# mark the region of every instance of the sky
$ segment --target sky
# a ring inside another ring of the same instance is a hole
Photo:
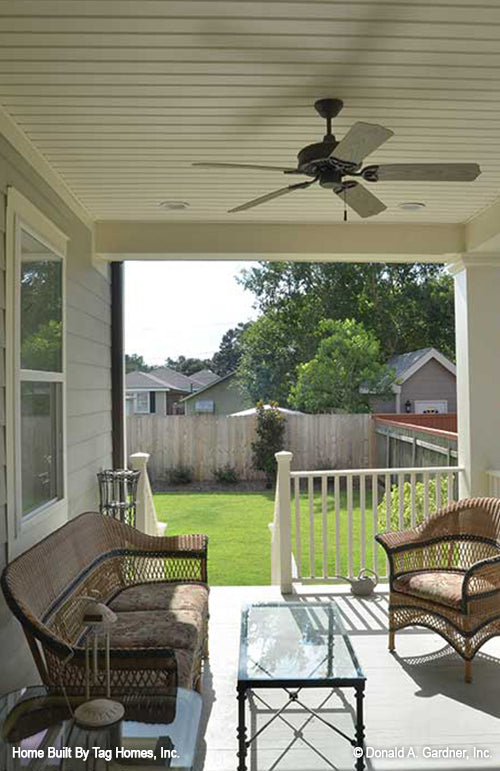
[[[242,289],[235,278],[243,268],[252,266],[252,262],[222,261],[218,262],[204,261],[138,261],[126,263],[125,276],[125,341],[126,353],[142,355],[148,364],[162,365],[167,357],[176,359],[180,354],[187,357],[210,358],[218,349],[221,338],[228,329],[257,316],[257,312],[252,308],[254,295]]]

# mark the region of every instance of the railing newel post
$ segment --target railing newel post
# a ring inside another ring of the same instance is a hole
[[[140,472],[137,489],[136,520],[135,528],[149,535],[163,535],[166,527],[164,523],[158,522],[151,486],[147,470],[147,466],[150,456],[148,453],[138,452],[130,455],[130,465],[132,469]]]
[[[281,593],[288,594],[292,593],[292,554],[291,531],[291,463],[293,456],[291,452],[282,451],[275,454],[277,465],[277,479],[276,496],[277,504],[275,514],[275,527],[273,535],[276,536],[276,514],[279,536],[279,568]]]

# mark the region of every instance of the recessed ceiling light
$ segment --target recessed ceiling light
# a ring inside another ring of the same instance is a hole
[[[160,202],[159,207],[169,210],[183,210],[189,208],[189,203],[183,201],[177,200],[168,200]]]
[[[426,207],[425,203],[419,202],[403,202],[398,204],[398,208],[405,211],[418,211]]]

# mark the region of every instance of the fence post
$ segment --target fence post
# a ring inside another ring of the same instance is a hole
[[[141,531],[149,535],[163,535],[165,528],[164,523],[158,523],[153,496],[147,471],[147,464],[150,457],[148,453],[137,452],[130,456],[130,464],[132,469],[140,472],[137,490],[136,521],[136,528]]]
[[[275,454],[278,467],[277,472],[277,512],[279,540],[279,549],[280,587],[282,593],[287,594],[292,593],[292,558],[291,535],[291,480],[290,473],[291,461],[293,456],[291,452],[282,451]]]

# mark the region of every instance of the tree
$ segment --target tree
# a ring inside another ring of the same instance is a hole
[[[364,324],[365,328],[374,332],[380,342],[383,355],[387,357],[394,354],[429,346],[435,347],[450,358],[454,359],[454,300],[452,279],[440,265],[413,263],[409,264],[299,263],[262,263],[257,266],[243,271],[239,280],[243,286],[255,295],[258,308],[263,313],[278,312],[292,333],[298,321],[306,314],[314,321],[313,326],[317,326],[320,320],[327,318],[338,319],[352,318]]]
[[[254,399],[277,400],[282,404],[287,404],[291,387],[295,384],[297,366],[311,360],[321,339],[320,322],[326,319],[340,320],[353,319],[361,324],[379,340],[382,361],[394,354],[433,345],[450,358],[454,359],[454,298],[451,278],[437,265],[408,264],[400,265],[333,263],[263,263],[242,272],[240,283],[255,295],[257,306],[262,314],[242,336],[242,354],[238,368],[240,387]]]
[[[236,370],[240,361],[242,354],[242,338],[244,333],[250,327],[251,321],[244,323],[240,323],[234,328],[227,330],[222,337],[219,349],[214,355],[212,361],[212,367],[217,374],[222,377]]]
[[[342,321],[326,320],[320,323],[320,333],[326,335],[319,344],[316,355],[309,362],[299,365],[297,383],[291,389],[289,400],[293,406],[311,413],[332,412],[360,413],[369,411],[369,394],[365,391],[374,392],[387,391],[393,381],[393,375],[387,366],[380,362],[381,354],[380,345],[374,334],[352,319]]]
[[[204,369],[212,369],[213,364],[211,359],[202,359],[194,357],[186,357],[182,355],[176,359],[168,358],[165,361],[164,366],[170,367],[176,371],[189,376]]]
[[[144,360],[143,356],[134,353],[132,354],[125,354],[125,365],[126,373],[137,371],[149,372],[154,368],[147,364]]]
[[[298,329],[299,325],[308,326],[309,320],[306,315],[302,320],[298,319],[296,328],[292,332],[283,316],[277,312],[269,311],[250,325],[242,337],[242,355],[239,363],[237,380],[240,390],[254,401],[263,400],[264,402],[277,401],[281,404],[287,404],[289,392],[296,379],[296,366],[299,361],[307,360],[316,349],[317,343],[317,329],[309,330],[309,335],[302,329]],[[300,346],[307,346],[309,353],[305,354]]]
[[[275,453],[283,450],[283,445],[285,426],[285,420],[279,411],[277,402],[272,402],[266,410],[263,403],[259,401],[256,406],[257,410],[257,424],[256,428],[257,438],[252,444],[253,460],[253,468],[264,471],[266,475],[266,485],[269,489],[276,479],[277,467]]]

